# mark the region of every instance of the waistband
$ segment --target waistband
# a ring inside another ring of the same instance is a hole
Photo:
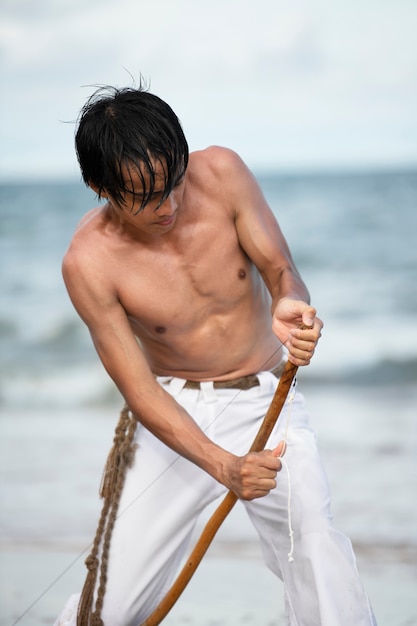
[[[257,374],[251,374],[233,379],[221,381],[213,381],[213,389],[232,389],[247,390],[260,385],[259,379]],[[284,359],[281,363],[270,372],[278,378],[282,375],[286,364]],[[182,388],[193,389],[200,389],[202,384],[198,381],[187,380]]]

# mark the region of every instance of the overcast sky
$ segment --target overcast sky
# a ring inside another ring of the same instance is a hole
[[[0,178],[79,177],[73,149],[74,123],[80,108],[96,84],[131,85],[130,73],[138,82],[141,73],[151,84],[151,90],[170,103],[181,120],[192,150],[216,143],[236,149],[252,168],[301,168],[417,164],[417,1],[411,0],[39,0],[0,0],[1,126],[0,149]]]

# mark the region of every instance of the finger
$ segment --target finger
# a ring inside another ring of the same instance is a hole
[[[309,364],[314,354],[314,350],[308,351],[297,349],[292,346],[291,347],[288,352],[288,360],[298,366],[303,366]]]
[[[289,353],[289,357],[291,361],[298,365],[306,364],[309,363],[314,354],[317,343],[320,336],[320,332],[296,329],[292,329],[290,332],[287,346]]]
[[[250,500],[258,498],[263,497],[268,494],[274,489],[276,488],[277,484],[276,480],[267,480],[269,481],[264,481],[256,486],[243,490],[241,497],[241,499]]]
[[[285,453],[286,451],[287,445],[285,441],[280,441],[276,448],[273,451],[274,456],[278,457],[278,458],[282,457]]]
[[[302,321],[305,326],[309,328],[312,328],[314,324],[314,320],[316,315],[316,309],[313,307],[307,307],[305,311],[303,312],[302,317]]]
[[[321,335],[323,324],[317,317],[316,322],[312,328],[302,329],[298,328],[294,328],[290,330],[289,335],[289,339],[291,339],[293,344],[294,341],[316,344]]]
[[[281,440],[274,450],[265,450],[263,459],[264,459],[263,463],[265,470],[268,470],[268,472],[273,471],[275,476],[282,468],[282,464],[280,460],[285,453],[286,449],[286,442]]]
[[[258,456],[259,461],[257,469],[258,475],[259,477],[263,476],[267,476],[271,475],[271,472],[276,472],[280,470],[280,463],[279,459],[281,455],[279,451],[281,447],[279,443],[275,450],[267,449],[263,450]],[[282,445],[284,442],[281,442]]]

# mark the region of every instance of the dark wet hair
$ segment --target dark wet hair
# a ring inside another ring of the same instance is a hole
[[[105,192],[118,203],[123,203],[123,193],[132,193],[133,189],[132,179],[126,181],[123,175],[137,173],[142,183],[140,211],[153,196],[155,181],[155,164],[159,162],[164,173],[164,183],[161,199],[161,203],[168,197],[173,188],[184,175],[188,162],[189,152],[188,145],[179,120],[169,105],[141,85],[139,88],[100,87],[88,100],[80,112],[75,138],[77,156],[84,182],[97,188],[99,197]]]

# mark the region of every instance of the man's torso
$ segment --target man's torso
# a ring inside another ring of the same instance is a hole
[[[183,203],[179,210],[174,227],[169,233],[148,241],[138,241],[128,236],[109,218],[109,207],[102,207],[91,212],[76,236],[84,239],[82,245],[95,247],[96,258],[106,282],[115,292],[128,317],[132,330],[139,340],[151,368],[158,375],[174,375],[196,380],[229,378],[263,369],[271,369],[281,359],[280,346],[271,329],[271,298],[259,273],[240,246],[229,199],[223,197],[211,178],[211,172],[195,165],[191,158]]]

